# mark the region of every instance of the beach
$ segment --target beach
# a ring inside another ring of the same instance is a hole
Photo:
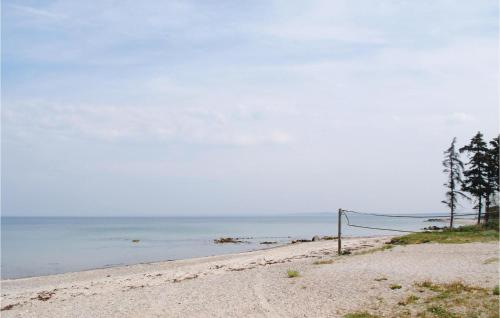
[[[383,248],[392,237],[374,237],[370,238],[348,238],[343,241],[343,248],[352,254],[337,256],[337,240],[300,243],[249,252],[165,262],[150,263],[20,279],[2,280],[2,317],[342,317],[348,313],[360,310],[371,309],[382,315],[415,289],[415,284],[425,280],[443,283],[457,281],[484,288],[493,288],[498,282],[498,243],[438,244],[421,244]],[[288,270],[295,270],[299,276],[290,278],[287,274]],[[392,289],[395,283],[400,288]]]

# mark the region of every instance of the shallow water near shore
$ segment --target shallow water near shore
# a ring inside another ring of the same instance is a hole
[[[16,278],[45,275],[105,267],[206,256],[248,251],[288,243],[293,239],[310,239],[313,235],[328,236],[337,235],[337,213],[330,214],[280,216],[268,217],[121,217],[99,218],[37,217],[2,217],[1,232],[2,257],[1,268],[2,279]],[[426,219],[386,219],[363,215],[351,215],[350,220],[358,224],[376,227],[387,227],[395,229],[417,230],[430,225],[444,226],[442,222],[426,222]],[[364,236],[387,235],[398,233],[394,232],[349,227],[343,223],[343,236]],[[240,237],[245,243],[214,244],[213,240],[220,237]],[[265,241],[277,242],[271,245],[259,244]]]

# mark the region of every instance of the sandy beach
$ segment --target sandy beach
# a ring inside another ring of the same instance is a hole
[[[345,240],[345,248],[352,251],[351,255],[336,256],[337,240],[302,243],[244,253],[103,269],[47,276],[2,281],[2,317],[340,317],[355,310],[375,309],[381,314],[404,297],[416,282],[426,280],[441,282],[461,281],[476,286],[491,288],[498,283],[498,243],[440,244],[426,244],[399,246],[389,249],[380,249],[391,237],[353,238]],[[298,271],[299,277],[289,278],[286,272],[290,269]],[[395,290],[388,288],[392,284],[399,284],[402,288]]]

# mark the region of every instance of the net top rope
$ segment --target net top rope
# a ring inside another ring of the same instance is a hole
[[[359,214],[376,216],[383,217],[404,218],[431,218],[448,217],[449,215],[401,215],[390,214],[372,213],[355,211],[351,210],[347,210],[341,209],[342,212],[352,213]],[[475,213],[461,213],[463,214],[454,213],[454,216],[473,216],[478,215]]]
[[[362,212],[349,210],[340,209],[339,212],[346,218],[348,226],[367,229],[373,229],[378,230],[389,231],[409,233],[418,233],[419,231],[402,230],[398,229],[384,228],[364,226],[360,225],[352,224],[347,214],[348,213],[367,215],[382,217],[405,218],[419,218],[417,219],[426,218],[433,218],[448,217],[448,215],[443,216],[439,215],[426,216],[406,215],[393,215],[389,214],[371,213]],[[477,215],[474,213],[464,213],[460,214],[453,214],[456,216],[470,216]]]

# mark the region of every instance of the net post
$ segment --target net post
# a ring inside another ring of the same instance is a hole
[[[342,209],[339,209],[338,212],[338,255],[341,255],[341,223]]]

